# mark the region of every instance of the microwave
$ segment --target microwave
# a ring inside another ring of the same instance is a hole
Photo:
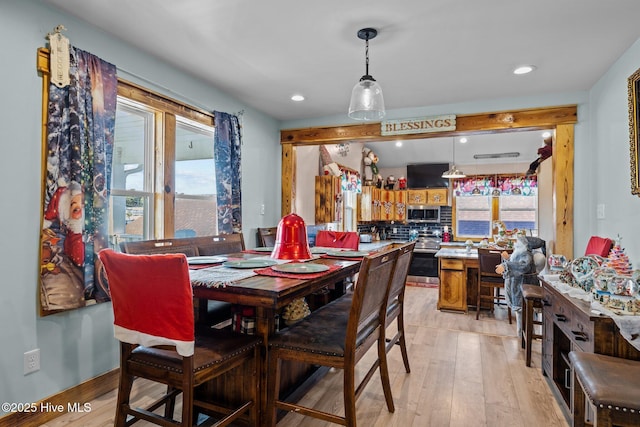
[[[407,205],[407,221],[411,223],[440,223],[440,206],[416,205]]]

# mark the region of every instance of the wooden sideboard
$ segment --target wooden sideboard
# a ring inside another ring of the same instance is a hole
[[[613,319],[605,315],[600,315],[592,312],[589,302],[570,297],[561,293],[549,283],[542,280],[544,292],[543,311],[542,372],[550,380],[550,384],[555,393],[561,397],[560,404],[568,418],[572,416],[571,403],[571,364],[568,357],[569,351],[581,351],[601,354],[636,360],[640,360],[640,352],[631,345],[621,334]]]

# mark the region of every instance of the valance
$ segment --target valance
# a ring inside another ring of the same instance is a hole
[[[454,196],[474,196],[478,195],[487,196],[491,195],[495,197],[511,195],[526,196],[533,196],[537,195],[537,176],[513,176],[503,175],[499,176],[494,175],[490,176],[476,176],[453,180],[453,192]]]

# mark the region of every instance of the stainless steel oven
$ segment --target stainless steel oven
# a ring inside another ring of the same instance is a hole
[[[435,255],[440,247],[441,239],[438,235],[431,233],[424,233],[419,235],[414,249],[412,261],[410,266],[407,280],[414,282],[424,281],[428,278],[438,278],[438,261]]]

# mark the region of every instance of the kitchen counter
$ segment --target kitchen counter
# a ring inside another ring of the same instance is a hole
[[[370,243],[364,243],[360,242],[357,250],[363,251],[367,251],[369,252],[376,251],[387,246],[391,245],[395,243],[403,243],[407,240],[381,240],[379,241],[374,241]]]
[[[456,248],[442,247],[435,255],[435,257],[440,258],[442,257],[447,258],[473,259],[478,259],[478,252],[476,248],[474,248],[468,251],[466,248]]]

